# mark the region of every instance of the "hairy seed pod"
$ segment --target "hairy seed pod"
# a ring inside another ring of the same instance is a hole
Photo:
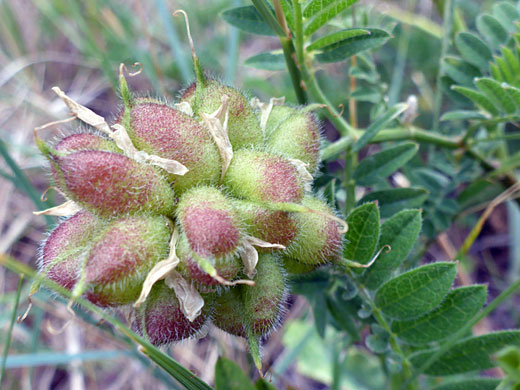
[[[229,281],[233,281],[243,269],[243,263],[238,255],[215,258],[214,257],[202,258],[191,250],[186,235],[183,234],[179,240],[177,247],[177,255],[181,262],[178,268],[183,275],[194,282],[198,290],[204,293],[214,291],[216,286],[220,286],[220,282],[210,275],[203,269],[204,265],[203,262],[207,262],[215,268],[217,275]]]
[[[298,112],[295,108],[285,105],[274,105],[270,113],[266,123],[265,130],[265,135],[267,140],[269,137],[278,126],[279,124],[290,116]]]
[[[284,211],[271,210],[259,204],[247,201],[235,200],[233,204],[245,226],[248,234],[252,236],[273,244],[279,244],[285,246],[289,245],[295,237],[297,233],[297,222],[295,214]]]
[[[333,261],[336,256],[340,253],[342,245],[342,236],[338,228],[338,223],[327,215],[334,216],[333,212],[326,203],[312,196],[306,196],[301,203],[311,211],[305,212],[297,213],[298,227],[298,233],[296,237],[286,250],[287,255],[303,263],[308,264],[315,265]]]
[[[244,325],[244,319],[243,317],[245,310],[244,304],[242,300],[241,287],[243,286],[235,286],[221,292],[215,299],[215,311],[213,317],[213,322],[215,326],[228,333],[237,336],[242,337],[246,336]]]
[[[260,146],[263,142],[263,133],[260,127],[259,121],[253,109],[244,95],[236,89],[222,84],[215,80],[207,79],[205,87],[197,89],[197,85],[194,83],[186,90],[181,100],[190,103],[194,110],[195,115],[200,116],[200,114],[211,114],[217,110],[222,104],[222,97],[225,95],[229,97],[229,108],[228,131],[229,138],[234,149],[251,146]]]
[[[56,151],[61,154],[65,154],[80,151],[90,150],[103,151],[118,153],[122,153],[122,152],[113,141],[90,133],[77,133],[68,136],[59,141],[55,146]]]
[[[84,275],[84,282],[87,298],[99,306],[117,306],[132,303],[137,299],[141,291],[142,285],[148,273],[157,262],[167,257],[169,252],[169,243],[171,231],[168,219],[162,216],[135,216],[116,220],[107,226],[94,240],[88,253]]]
[[[296,275],[303,274],[311,272],[317,268],[318,264],[306,264],[296,260],[287,256],[283,256],[281,260],[282,261],[283,267],[288,274],[292,274]]]
[[[296,113],[283,120],[271,134],[267,139],[266,144],[272,151],[291,158],[300,160],[308,165],[308,171],[313,174],[316,170],[319,162],[320,142],[320,129],[319,124],[314,114],[308,112],[304,113]]]
[[[241,223],[238,216],[231,203],[218,189],[211,187],[197,187],[185,192],[178,202],[177,215],[179,222],[192,250],[198,255],[207,258],[211,257],[218,258],[233,255],[239,247],[241,236]]]
[[[132,327],[137,333],[141,334],[149,340],[151,344],[158,346],[168,344],[193,337],[199,334],[211,315],[213,307],[213,296],[204,296],[205,303],[200,315],[191,323],[182,312],[179,302],[173,289],[169,288],[163,281],[159,281],[153,287],[150,294],[144,303],[135,311],[135,319]]]
[[[86,211],[81,211],[60,223],[47,238],[42,247],[39,265],[40,272],[53,281],[70,290],[77,282],[82,262],[86,255],[87,249],[98,230],[103,227],[103,222],[93,214]]]
[[[242,149],[235,153],[224,179],[224,183],[235,196],[256,202],[276,203],[277,202],[287,202],[300,203],[304,195],[304,184],[300,175],[296,167],[289,161],[285,158],[264,152],[246,149]]]
[[[157,172],[152,166],[141,164],[121,154],[102,151],[80,151],[64,155],[51,155],[56,183],[67,196],[88,210],[103,216],[119,215],[127,213],[146,212],[169,215],[173,212],[175,201],[175,196],[166,179]]]
[[[178,161],[190,170],[183,176],[170,175],[174,188],[179,193],[186,189],[195,185],[206,184],[217,184],[221,174],[221,163],[218,149],[206,128],[192,117],[165,104],[160,104],[139,99],[135,101],[130,110],[123,115],[123,123],[137,148],[151,154],[164,158]]]

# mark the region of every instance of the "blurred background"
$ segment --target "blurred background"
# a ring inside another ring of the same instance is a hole
[[[113,117],[119,110],[117,82],[119,64],[142,63],[143,73],[128,79],[131,88],[142,95],[163,96],[172,102],[193,79],[190,50],[186,38],[184,20],[170,14],[180,7],[188,13],[196,49],[203,65],[211,74],[265,101],[270,97],[286,96],[286,101],[296,103],[290,80],[282,64],[269,64],[260,69],[245,66],[244,60],[260,52],[279,49],[277,38],[250,36],[226,24],[219,15],[226,9],[250,3],[240,0],[141,1],[137,0],[0,0],[0,205],[0,254],[7,254],[35,268],[39,244],[55,221],[33,215],[32,211],[45,208],[60,201],[52,190],[45,201],[39,198],[49,185],[49,174],[46,162],[33,143],[33,129],[48,122],[66,118],[69,112],[50,88],[58,86],[75,100],[107,118]],[[5,389],[72,389],[76,390],[171,389],[178,386],[143,356],[129,347],[126,341],[92,316],[79,316],[64,329],[60,329],[70,318],[62,299],[57,299],[44,289],[33,296],[34,306],[24,322],[14,327],[3,385]],[[368,124],[371,106],[384,94],[391,102],[404,101],[413,93],[419,99],[418,124],[427,127],[431,119],[434,95],[434,82],[439,60],[442,31],[438,9],[440,1],[423,0],[383,1],[360,1],[373,23],[386,27],[394,36],[374,57],[379,76],[359,99],[360,128]],[[267,376],[280,389],[327,389],[334,375],[334,350],[341,334],[329,326],[323,338],[316,331],[309,303],[301,296],[293,295],[289,300],[283,328],[271,335],[264,347],[264,360],[269,368]],[[467,276],[473,283],[488,283],[491,297],[520,276],[520,242],[514,240],[520,232],[520,216],[516,206],[505,204],[494,211],[470,254],[479,260],[467,265]],[[167,348],[166,352],[206,381],[212,384],[215,362],[220,355],[233,359],[251,376],[256,375],[242,341],[211,328],[206,338],[184,342]],[[343,364],[342,388],[359,390],[384,388],[378,361],[360,346],[349,349]],[[441,227],[444,233],[420,256],[439,261],[452,258],[468,231],[466,223]],[[0,267],[0,350],[4,350],[18,282],[18,276]],[[328,78],[320,78],[324,89],[336,104],[347,103],[343,91],[348,82],[348,62],[325,66]],[[508,302],[482,326],[488,329],[518,327],[519,313]],[[490,6],[493,1],[457,1],[467,20],[472,20],[479,10]],[[30,281],[24,281],[18,313],[26,309]],[[66,127],[47,129],[45,137],[57,137],[67,131]],[[339,137],[332,126],[325,121],[325,134],[329,141]],[[352,15],[345,13],[336,19],[339,26]]]

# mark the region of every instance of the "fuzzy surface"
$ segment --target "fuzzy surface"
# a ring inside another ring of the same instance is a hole
[[[103,222],[94,215],[86,211],[80,211],[71,217],[65,220],[58,225],[49,236],[42,247],[41,254],[41,259],[39,264],[40,272],[44,273],[53,281],[70,290],[76,283],[79,277],[79,273],[82,262],[85,257],[88,246],[98,230],[103,226]]]
[[[282,157],[259,151],[247,149],[243,149],[236,152],[231,163],[224,179],[224,183],[235,196],[255,202],[285,202],[300,203],[304,195],[304,187],[302,181],[296,168],[292,163]]]
[[[320,149],[320,128],[318,123],[313,114],[309,113],[299,114],[299,113],[291,116],[281,122],[267,140],[266,144],[272,151],[291,158],[300,160],[308,164],[308,170],[311,174],[315,172],[318,166]]]
[[[252,202],[236,200],[234,205],[246,227],[248,234],[255,237],[270,243],[288,246],[296,236],[297,232],[297,221],[294,213],[282,211],[269,210],[261,205]]]
[[[230,141],[234,149],[239,149],[244,147],[261,145],[263,142],[263,135],[258,118],[244,95],[236,89],[222,84],[215,80],[208,80],[207,86],[202,89],[195,100],[195,93],[196,85],[192,84],[185,92],[181,101],[186,101],[190,103],[194,109],[195,114],[199,117],[201,113],[207,114],[211,114],[217,110],[222,104],[221,97],[225,95],[229,96],[230,100],[228,127],[228,132]]]
[[[167,105],[140,101],[139,104],[134,105],[130,112],[128,131],[136,147],[147,152],[161,157],[178,161],[188,168],[189,172],[182,176],[170,175],[174,183],[174,188],[179,192],[198,184],[217,184],[220,177],[221,171],[221,164],[219,152],[207,129],[193,118]]]
[[[215,300],[215,310],[213,318],[213,323],[222,330],[230,334],[241,337],[245,337],[246,334],[244,326],[243,317],[245,310],[240,289],[239,287],[234,287],[227,290],[223,290],[220,295],[217,296]]]
[[[134,330],[148,338],[151,343],[156,346],[167,344],[189,338],[194,336],[200,331],[207,321],[212,311],[213,305],[213,300],[209,297],[204,297],[205,303],[202,313],[191,323],[184,315],[180,309],[179,302],[173,290],[166,286],[164,282],[160,281],[154,285],[150,294],[142,307],[137,311],[135,320],[133,324]]]
[[[199,265],[200,257],[192,251],[187,239],[186,235],[182,235],[177,248],[177,254],[181,262],[179,269],[183,275],[187,277],[193,281],[201,292],[205,292],[214,291],[216,287],[221,284],[211,276]],[[215,267],[217,274],[225,279],[230,281],[234,280],[241,271],[243,267],[242,262],[238,255],[233,256],[228,256],[217,258],[211,257],[206,259]]]
[[[59,141],[55,146],[55,150],[62,153],[69,153],[79,151],[88,150],[109,151],[107,152],[121,153],[121,151],[113,141],[90,133],[76,133],[68,136]]]
[[[191,248],[195,253],[203,257],[213,257],[217,258],[227,256],[233,254],[238,247],[241,237],[241,225],[237,214],[233,208],[231,202],[220,191],[215,188],[209,187],[198,187],[186,192],[181,198],[177,210],[177,216]]]
[[[131,217],[119,219],[109,225],[102,234],[98,237],[89,252],[85,274],[88,287],[87,298],[97,305],[104,306],[117,306],[134,302],[138,297],[141,291],[142,284],[149,270],[159,261],[168,257],[170,232],[168,221],[165,217],[146,217]]]
[[[297,113],[297,109],[291,107],[286,105],[275,105],[272,109],[269,115],[268,119],[266,123],[265,133],[267,139],[276,129],[280,123],[290,116]]]
[[[296,260],[287,256],[283,256],[281,260],[284,268],[287,273],[296,275],[303,274],[311,272],[317,268],[319,264],[306,264]]]
[[[255,336],[262,336],[267,334],[279,321],[285,295],[286,287],[284,270],[273,255],[269,254],[261,254],[256,268],[257,273],[254,279],[256,284],[253,286],[241,286],[245,311],[245,322]]]
[[[78,151],[59,158],[54,156],[55,180],[64,192],[72,199],[88,210],[103,216],[108,216],[139,212],[150,212],[158,214],[172,214],[175,203],[174,194],[167,181],[152,166],[141,164],[123,155],[102,151]]]
[[[342,246],[342,236],[338,229],[337,222],[327,217],[326,214],[333,215],[333,212],[326,203],[312,196],[306,196],[301,204],[318,213],[308,212],[297,213],[298,227],[298,234],[294,241],[287,247],[286,252],[289,256],[303,263],[314,265],[320,264],[332,261],[337,254],[340,253]]]

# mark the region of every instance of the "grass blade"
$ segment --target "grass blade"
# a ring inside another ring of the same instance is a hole
[[[134,342],[140,345],[140,351],[146,355],[188,390],[213,390],[210,386],[176,361],[162,352],[143,338],[136,334],[118,319],[109,315],[105,311],[86,300],[81,298],[75,298],[73,301],[84,308],[98,315],[117,329],[121,333]],[[38,274],[35,270],[23,263],[7,255],[0,254],[0,264],[15,273],[24,275],[40,284],[57,292],[67,298],[72,300],[72,292],[66,289],[42,275]]]
[[[23,282],[24,276],[22,273],[20,276],[13,309],[10,323],[7,335],[6,343],[4,348],[0,374],[0,385],[1,385],[5,372],[7,360],[7,357],[9,350],[12,333],[16,319],[17,310],[20,298]]]

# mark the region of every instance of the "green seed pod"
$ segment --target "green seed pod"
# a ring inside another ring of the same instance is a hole
[[[83,207],[90,211],[103,216],[119,215],[127,213],[147,212],[170,215],[173,211],[175,203],[174,194],[167,181],[152,166],[141,164],[121,154],[109,152],[88,150],[75,152],[66,155],[52,154],[49,157],[53,166],[56,183],[67,196]]]
[[[304,183],[295,165],[285,158],[264,152],[246,149],[236,151],[224,179],[224,183],[235,196],[256,202],[264,202],[268,203],[287,202],[300,203],[304,195]]]
[[[271,134],[267,139],[266,144],[272,151],[291,158],[300,160],[308,165],[308,170],[311,174],[315,172],[319,163],[320,141],[320,129],[319,124],[314,114],[308,112],[304,113],[296,113],[283,120]]]
[[[283,256],[282,259],[283,268],[290,274],[298,275],[307,273],[311,272],[317,268],[318,264],[306,264],[296,260],[287,256]]]
[[[107,226],[93,241],[85,261],[85,266],[82,277],[76,286],[77,291],[82,294],[85,289],[87,298],[98,306],[118,306],[128,304],[136,301],[141,291],[142,285],[148,273],[156,263],[168,256],[169,250],[169,242],[171,233],[169,220],[161,216],[141,216],[139,217],[129,217],[116,220]]]
[[[253,109],[244,95],[236,89],[222,84],[215,80],[206,79],[204,87],[200,88],[194,83],[187,89],[182,97],[181,102],[187,101],[192,107],[196,116],[200,116],[200,114],[211,114],[217,110],[222,104],[222,97],[226,94],[229,98],[229,108],[228,133],[230,141],[234,149],[238,149],[250,146],[260,146],[263,142],[263,133],[260,127],[259,121]]]
[[[311,196],[306,196],[303,200],[302,205],[308,208],[308,212],[296,213],[298,224],[298,233],[296,237],[287,248],[285,253],[289,256],[303,263],[314,265],[320,264],[332,261],[341,252],[342,242],[342,236],[338,227],[337,221],[335,221],[333,212],[325,202]]]
[[[274,105],[270,113],[266,123],[265,129],[265,133],[267,140],[269,137],[278,126],[279,124],[290,116],[299,112],[295,108],[285,105]]]
[[[286,292],[285,272],[273,255],[269,254],[261,254],[256,269],[255,286],[240,286],[245,310],[244,320],[253,335],[259,337],[267,334],[278,324],[283,308]]]
[[[242,300],[241,287],[243,286],[236,286],[229,289],[221,291],[220,295],[217,296],[215,300],[215,311],[213,317],[213,323],[222,330],[230,334],[241,337],[246,337],[246,334],[244,326],[244,319],[243,317],[245,310],[244,304]]]
[[[297,222],[295,214],[284,211],[272,210],[265,207],[260,204],[246,201],[234,200],[233,204],[245,226],[248,234],[252,236],[273,244],[279,244],[285,246],[289,245],[295,237],[297,233]]]
[[[160,157],[178,161],[190,170],[183,176],[175,175],[169,175],[175,189],[179,193],[195,185],[204,184],[217,184],[221,174],[221,163],[218,149],[206,128],[190,116],[167,105],[146,100],[140,99],[134,101],[130,109],[126,111],[123,117],[123,123],[136,148]]]
[[[103,226],[103,222],[96,216],[86,211],[81,211],[60,223],[51,233],[41,247],[41,254],[39,258],[39,270],[50,279],[64,287],[71,290],[76,283],[80,275],[79,271],[88,247],[99,229]]]
[[[113,141],[90,133],[76,133],[68,136],[59,141],[54,148],[59,154],[65,154],[80,151],[90,150],[103,151],[118,153],[122,152]]]
[[[213,297],[209,296],[204,297],[205,304],[200,315],[191,322],[186,317],[181,310],[179,302],[175,294],[174,290],[169,288],[162,280],[154,285],[149,296],[143,304],[135,311],[135,319],[132,327],[138,333],[146,337],[153,345],[158,346],[168,344],[197,336],[205,326],[212,313],[213,307]]]
[[[200,291],[204,293],[215,291],[215,288],[220,285],[219,281],[207,273],[204,269],[205,265],[209,263],[215,269],[218,276],[229,281],[233,281],[243,269],[242,261],[238,255],[232,256],[216,257],[203,258],[192,251],[188,242],[186,235],[183,234],[179,240],[177,247],[177,255],[180,259],[180,263],[178,267],[179,272],[195,283],[196,288]]]
[[[241,222],[230,201],[218,189],[211,187],[197,187],[184,193],[180,199],[177,210],[177,217],[179,222],[192,250],[198,255],[205,258],[220,258],[234,255],[239,247],[242,234]]]

